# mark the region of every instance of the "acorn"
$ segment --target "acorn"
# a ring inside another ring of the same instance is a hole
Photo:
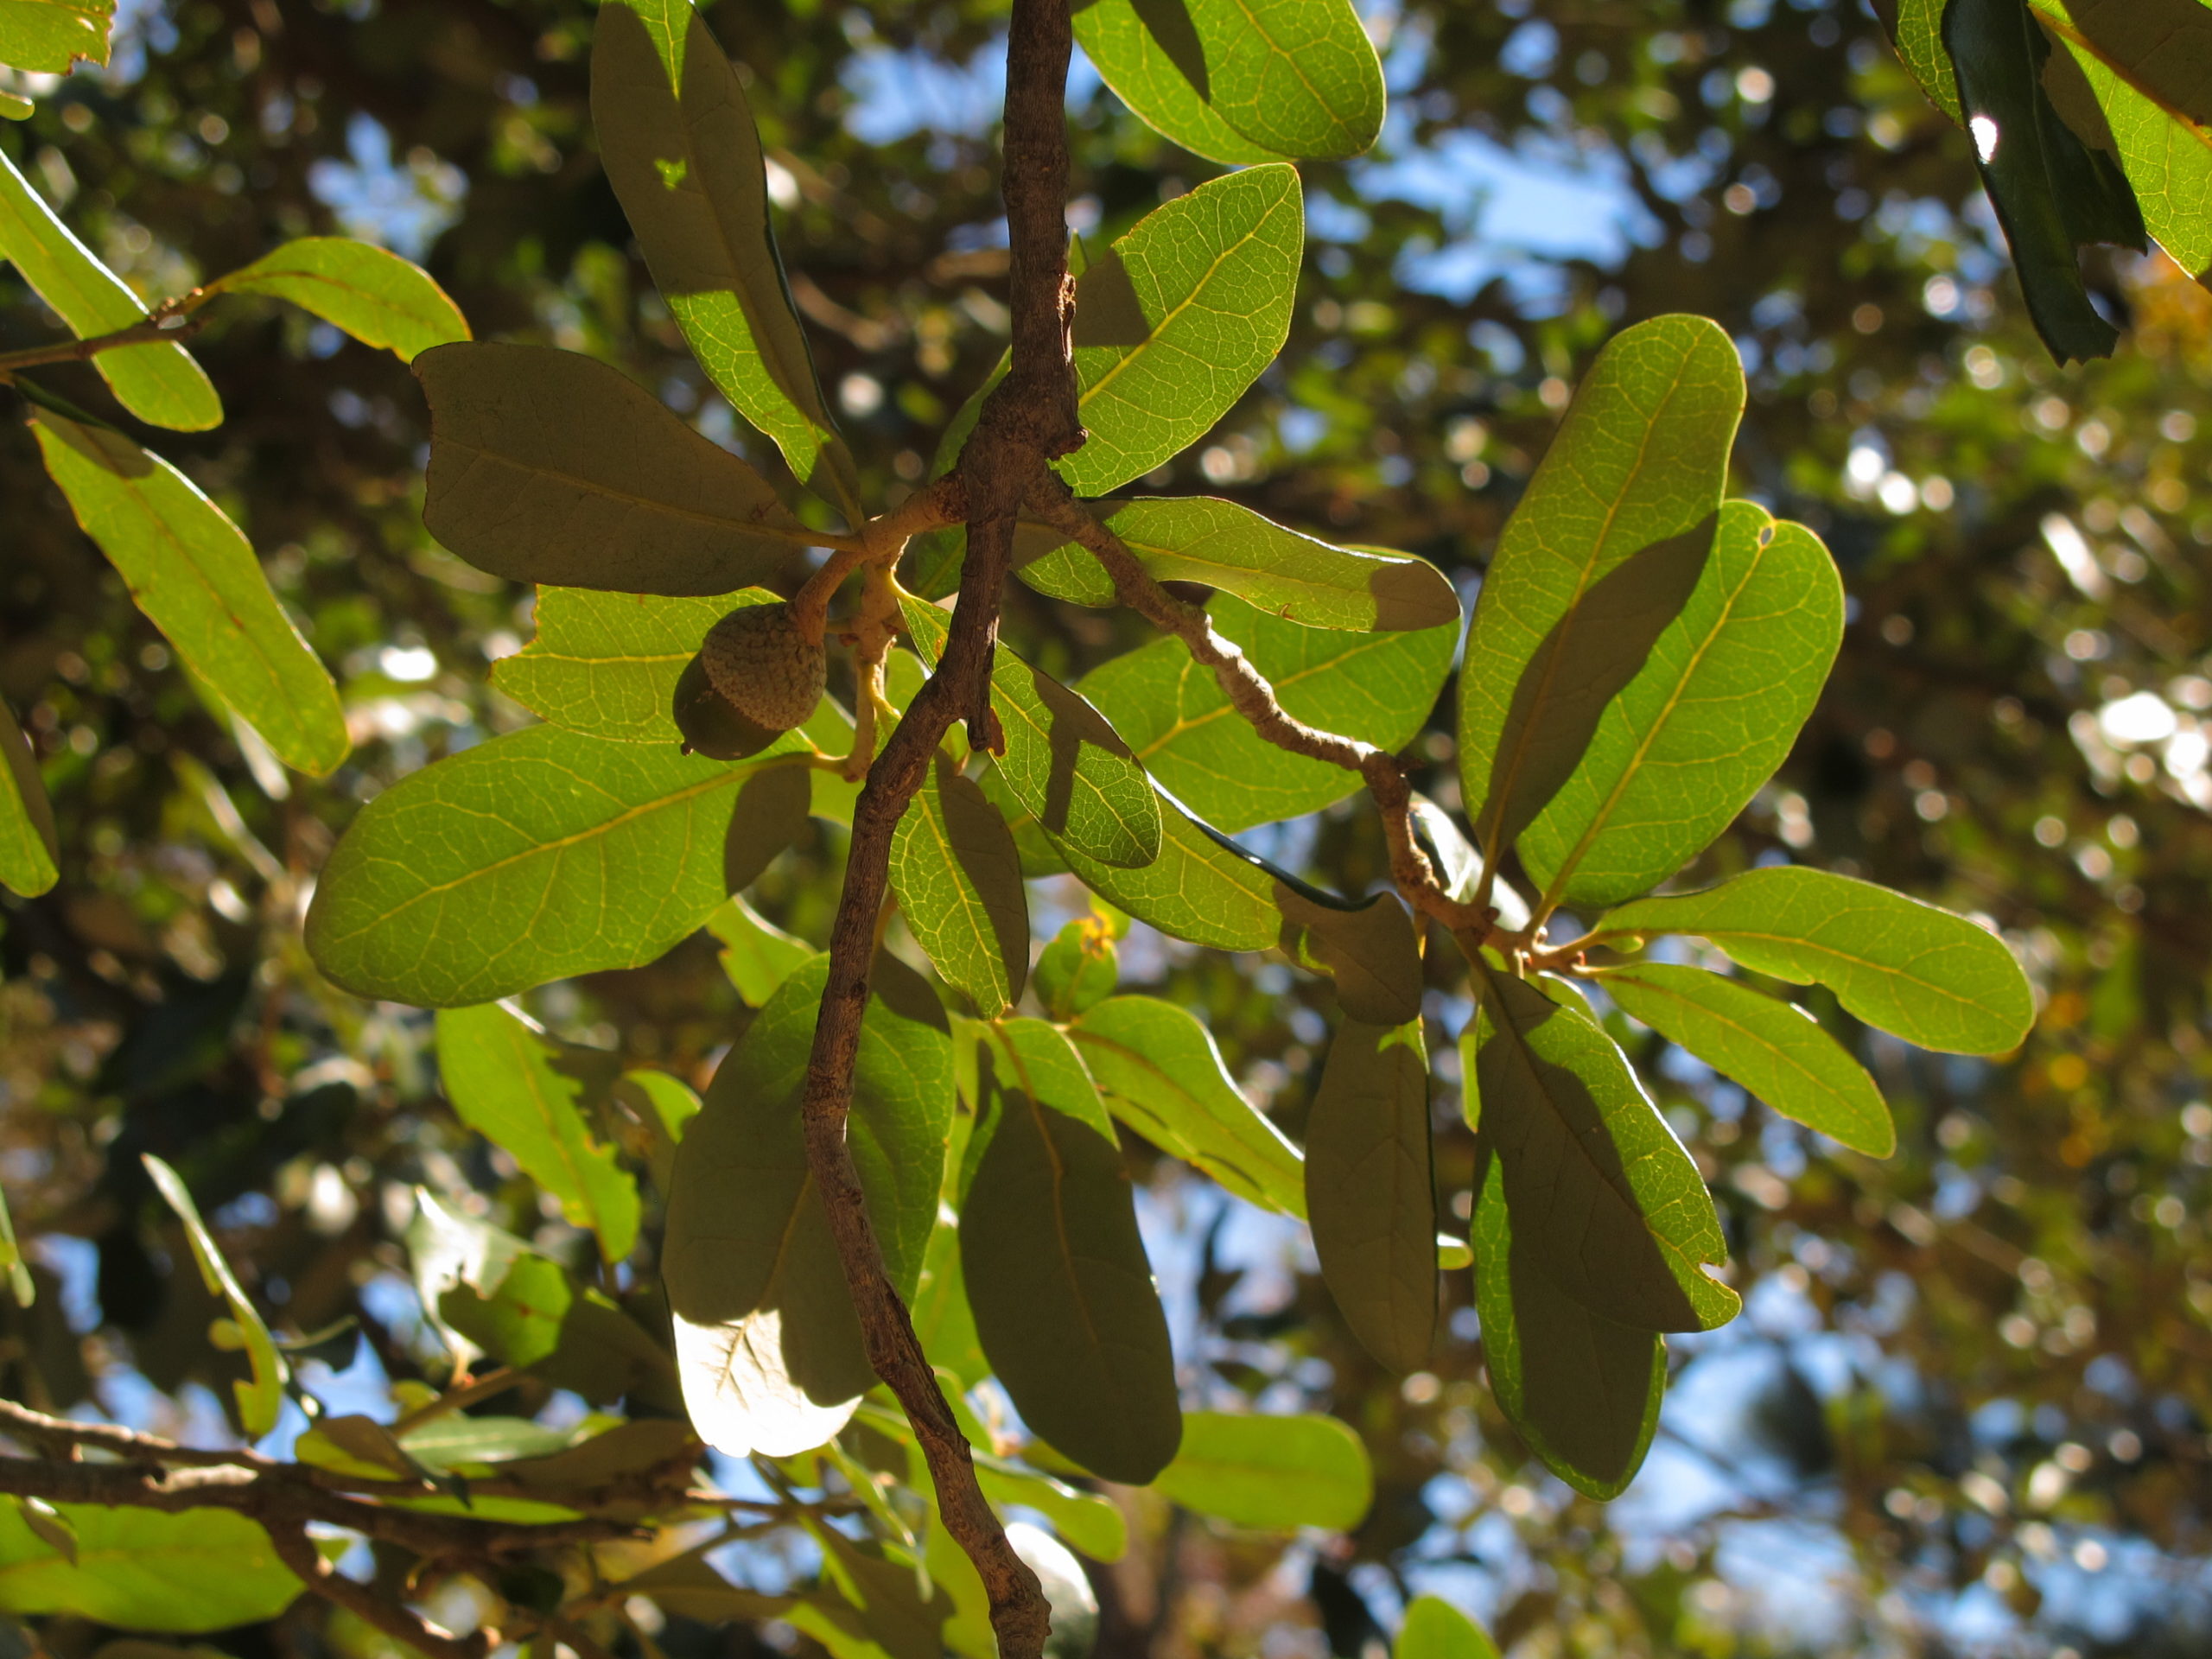
[[[821,643],[808,639],[795,623],[788,602],[737,608],[716,624],[680,677],[673,697],[673,715],[688,750],[721,760],[735,760],[753,754],[810,717],[826,689],[826,654]]]

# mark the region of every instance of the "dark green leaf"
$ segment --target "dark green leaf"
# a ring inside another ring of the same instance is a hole
[[[1318,760],[1288,753],[1264,739],[1235,709],[1211,670],[1196,663],[1180,639],[1164,637],[1100,666],[1078,688],[1128,744],[1140,762],[1198,817],[1230,833],[1318,810],[1357,791],[1359,774]],[[1457,643],[1456,620],[1416,632],[1351,633],[1318,630],[1268,616],[1233,596],[1220,595],[1209,607],[1217,631],[1243,648],[1286,711],[1311,726],[1395,751],[1419,733],[1434,707]]]
[[[122,575],[139,608],[160,628],[193,672],[261,735],[285,763],[316,777],[328,774],[346,756],[351,747],[336,687],[274,594],[249,542],[226,515],[175,467],[108,429],[79,423],[41,408],[32,422],[47,468],[70,503],[75,518]]]
[[[1459,1609],[1435,1595],[1421,1595],[1408,1605],[1391,1659],[1499,1659],[1497,1648],[1486,1633]]]
[[[742,84],[713,34],[687,0],[623,0],[600,11],[592,60],[592,112],[603,164],[663,296],[703,368],[741,413],[778,444],[793,473],[859,524],[862,518],[855,467],[824,405],[803,330],[791,304],[769,219],[764,157]]]
[[[1729,1320],[1741,1306],[1737,1294],[1702,1270],[1726,1261],[1726,1247],[1713,1204],[1694,1163],[1653,1105],[1618,1047],[1564,987],[1557,1001],[1534,985],[1478,963],[1475,1034],[1466,1097],[1471,1122],[1498,1157],[1515,1236],[1526,1242],[1558,1287],[1592,1312],[1625,1325],[1654,1331],[1710,1329]]]
[[[1115,1115],[1162,1150],[1202,1170],[1228,1190],[1255,1204],[1300,1217],[1305,1214],[1305,1182],[1299,1150],[1236,1089],[1206,1026],[1183,1008],[1151,996],[1112,995],[1084,1013],[1067,1032]]]
[[[721,1066],[678,1150],[663,1258],[686,1404],[701,1437],[729,1454],[788,1455],[818,1446],[843,1426],[861,1395],[874,1383],[834,1242],[806,1159],[799,1105],[829,963],[820,957],[796,969],[775,992]],[[914,1294],[938,1199],[953,1108],[951,1052],[943,1011],[926,984],[893,957],[879,956],[861,1027],[847,1136],[893,1284],[903,1298]]]
[[[264,1528],[242,1514],[227,1510],[198,1509],[171,1513],[140,1509],[58,1503],[56,1512],[76,1536],[75,1563],[32,1530],[17,1505],[0,1505],[0,1611],[16,1614],[73,1614],[126,1630],[199,1633],[263,1623],[280,1614],[301,1592],[300,1582],[283,1566]]]
[[[1202,1412],[1185,1414],[1183,1443],[1174,1459],[1153,1482],[1154,1490],[1186,1508],[1247,1528],[1285,1531],[1307,1526],[1348,1531],[1363,1521],[1373,1500],[1373,1478],[1367,1452],[1357,1434],[1338,1419],[1317,1414],[1275,1415]]]
[[[1352,1018],[1374,1025],[1396,1027],[1420,1016],[1424,970],[1411,917],[1394,894],[1382,893],[1360,904],[1349,905],[1299,884],[1278,880],[1274,899],[1285,922],[1281,946],[1295,961],[1334,977],[1340,1004]]]
[[[131,327],[147,317],[147,307],[75,238],[33,190],[5,154],[0,154],[0,259],[11,263],[22,280],[79,338],[89,338]],[[219,397],[203,371],[180,344],[158,342],[101,352],[92,363],[124,408],[148,423],[181,430],[204,430],[219,425],[223,418]]]
[[[233,1382],[238,1422],[251,1439],[258,1439],[274,1430],[282,1410],[289,1370],[260,1314],[242,1289],[221,1251],[208,1233],[182,1180],[167,1163],[149,1153],[142,1160],[157,1190],[181,1222],[193,1255],[207,1292],[222,1299],[230,1316],[210,1329],[209,1337],[217,1347],[248,1355],[251,1378]]]
[[[1500,1409],[1549,1470],[1584,1495],[1604,1502],[1621,1494],[1641,1465],[1655,1431],[1666,1381],[1665,1343],[1658,1334],[1609,1321],[1561,1290],[1543,1266],[1550,1253],[1515,1224],[1517,1217],[1509,1211],[1502,1160],[1486,1155],[1474,1217],[1475,1281],[1485,1369]],[[1468,1053],[1466,1076],[1474,1077],[1475,1055]]]
[[[621,1262],[635,1243],[640,1214],[635,1182],[620,1166],[614,1149],[592,1135],[585,1114],[613,1082],[618,1063],[613,1055],[557,1041],[505,1006],[487,1004],[440,1011],[436,1020],[436,1052],[446,1092],[462,1122],[509,1153],[526,1174],[559,1203],[569,1224],[594,1234],[606,1262]]]
[[[1703,570],[1686,603],[1652,644],[1639,670],[1605,706],[1577,765],[1518,840],[1517,851],[1532,880],[1544,890],[1537,908],[1547,912],[1560,902],[1610,905],[1649,889],[1675,873],[1713,841],[1781,764],[1816,699],[1840,643],[1844,597],[1834,566],[1819,539],[1802,525],[1777,522],[1756,503],[1725,503]]]
[[[889,878],[908,926],[944,979],[969,996],[984,1019],[997,1018],[1020,1000],[1028,971],[1028,912],[1019,859],[1012,832],[980,789],[941,750],[895,830],[889,857]]]
[[[48,892],[57,882],[60,852],[57,827],[35,758],[11,709],[0,702],[0,882],[26,899]]]
[[[1306,1208],[1323,1277],[1347,1325],[1366,1350],[1394,1373],[1411,1373],[1427,1363],[1433,1348],[1438,1296],[1435,1199],[1432,1166],[1427,1058],[1419,1020],[1393,1028],[1347,1017],[1338,1027],[1307,1122],[1305,1166]]]
[[[578,353],[532,346],[474,342],[433,347],[413,363],[430,406],[433,428],[423,522],[442,544],[482,569],[515,581],[675,596],[721,594],[767,579],[810,539],[759,474],[697,432],[621,372]],[[628,15],[611,6],[602,16]]]
[[[1796,983],[1825,983],[1853,1016],[1923,1047],[1964,1053],[2000,1053],[2018,1046],[2034,1020],[2033,997],[2026,978],[2002,940],[1970,919],[1855,879],[1810,869],[1777,867],[1756,869],[1700,893],[1639,900],[1601,917],[1592,938],[1607,941],[1665,933],[1702,935],[1747,968]]]
[[[105,66],[109,58],[109,35],[116,0],[0,0],[0,63],[35,73],[67,75],[74,61],[81,60]]]
[[[1108,923],[1094,912],[1068,922],[1040,953],[1032,981],[1050,1019],[1062,1022],[1072,1020],[1113,995],[1119,977],[1118,957]]]
[[[1154,211],[1117,240],[1079,279],[1073,342],[1080,413],[1090,435],[1085,446],[1055,466],[1078,494],[1101,495],[1155,468],[1211,430],[1287,340],[1304,233],[1299,175],[1287,165],[1266,164],[1215,179]]]
[[[1018,1019],[995,1026],[979,1056],[980,1110],[959,1226],[963,1274],[982,1346],[1025,1422],[1060,1452],[1103,1478],[1137,1485],[1150,1481],[1175,1453],[1181,1431],[1170,1338],[1136,1225],[1130,1186],[1112,1125],[1079,1057],[1059,1031],[1040,1021]]]
[[[265,294],[296,304],[372,347],[390,349],[404,362],[435,346],[471,339],[469,328],[457,306],[424,270],[396,253],[346,238],[312,237],[289,241],[256,262],[208,285],[212,291]]]
[[[1701,968],[1633,962],[1605,972],[1602,985],[1624,1010],[1742,1085],[1777,1111],[1871,1156],[1887,1157],[1896,1149],[1895,1125],[1878,1088],[1861,1065],[1806,1012]]]
[[[811,795],[811,769],[799,765],[758,767],[741,787],[724,843],[723,879],[726,890],[734,894],[748,889],[776,859],[806,834]]]

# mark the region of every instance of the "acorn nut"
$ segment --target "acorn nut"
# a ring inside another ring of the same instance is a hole
[[[738,760],[756,753],[810,717],[826,688],[826,656],[822,645],[806,639],[793,620],[789,603],[780,602],[735,609],[715,625],[680,678],[673,699],[673,715],[689,750],[721,760]]]

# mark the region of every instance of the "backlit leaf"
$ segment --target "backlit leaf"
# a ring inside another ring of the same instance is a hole
[[[1018,1506],[1043,1514],[1063,1539],[1092,1560],[1111,1563],[1128,1553],[1128,1528],[1122,1512],[1109,1499],[1079,1491],[1051,1476],[1028,1471],[984,1454],[976,1459],[977,1482],[987,1498],[1000,1510]]]
[[[1092,912],[1067,923],[1040,953],[1032,981],[1049,1017],[1056,1021],[1071,1020],[1112,995],[1118,982],[1118,957],[1111,934],[1104,920]]]
[[[391,350],[404,362],[435,346],[470,340],[470,329],[458,308],[431,277],[417,265],[386,250],[346,238],[311,237],[289,242],[247,266],[208,285],[213,291],[264,294],[299,306],[371,346]]]
[[[1090,436],[1083,448],[1055,465],[1079,495],[1101,495],[1158,467],[1209,431],[1279,351],[1287,338],[1304,236],[1298,174],[1287,165],[1268,163],[1215,179],[1155,210],[1116,241],[1079,278],[1073,340],[1080,414]]]
[[[723,1062],[678,1149],[664,1259],[685,1402],[700,1437],[729,1454],[788,1455],[820,1445],[847,1421],[860,1395],[874,1383],[829,1224],[807,1164],[799,1107],[829,961],[818,957],[789,976]],[[861,1027],[847,1137],[892,1283],[904,1299],[914,1294],[937,1206],[953,1109],[952,1060],[944,1013],[927,984],[891,957],[879,956]]]
[[[336,687],[276,599],[248,540],[222,512],[175,468],[110,429],[80,423],[41,408],[32,422],[48,470],[67,497],[78,522],[120,573],[139,607],[162,630],[188,668],[259,734],[286,764],[314,776],[326,775],[345,758],[350,747]]]
[[[307,921],[308,947],[325,975],[359,995],[436,1007],[486,1001],[569,975],[648,963],[697,927],[725,899],[721,856],[730,812],[751,768],[632,744],[593,740],[548,725],[495,737],[401,779],[357,815],[323,870]]]
[[[1853,1016],[1925,1048],[1966,1053],[2001,1053],[2018,1046],[2034,1019],[2034,1002],[2027,980],[2001,938],[1967,918],[1869,883],[1823,871],[1777,866],[1755,869],[1700,893],[1637,900],[1601,917],[1594,939],[1683,932],[1705,937],[1748,969],[1793,982],[1826,984]]]
[[[58,880],[59,840],[52,808],[35,757],[23,730],[5,702],[0,702],[0,882],[22,897],[34,897],[50,890]]]
[[[889,857],[889,878],[907,925],[944,980],[969,995],[983,1018],[997,1018],[1021,997],[1028,969],[1028,911],[1017,850],[1010,830],[981,791],[941,750],[895,830]]]
[[[1497,1649],[1486,1633],[1459,1609],[1435,1595],[1421,1595],[1408,1604],[1402,1626],[1392,1650],[1392,1659],[1498,1659]]]
[[[696,431],[620,371],[578,353],[532,346],[475,342],[433,347],[413,363],[430,406],[433,429],[423,522],[443,545],[482,569],[512,580],[673,596],[719,595],[767,579],[807,543],[808,535],[758,473]],[[610,6],[602,16],[628,15]]]
[[[1878,1090],[1863,1067],[1806,1012],[1728,978],[1694,967],[1649,963],[1632,963],[1605,971],[1602,985],[1625,1012],[1730,1077],[1777,1111],[1869,1155],[1886,1158],[1895,1150],[1895,1128]]]
[[[147,307],[66,227],[4,154],[0,154],[0,258],[14,265],[18,275],[79,338],[90,338],[133,327],[148,315]],[[99,353],[92,363],[124,408],[150,424],[181,430],[205,430],[221,423],[220,399],[205,373],[180,344],[153,342]]]
[[[1392,632],[1458,626],[1458,594],[1442,573],[1423,560],[1341,549],[1287,529],[1237,504],[1204,497],[1141,498],[1096,505],[1104,521],[1155,579],[1203,583],[1240,597],[1268,615],[1314,628]],[[1049,594],[1095,607],[1118,603],[1111,580],[1096,559],[1037,522],[1024,520],[1016,544],[1017,571],[1030,586]]]
[[[67,74],[78,59],[105,66],[109,60],[109,35],[116,0],[0,0],[0,63],[35,73]]]
[[[1238,1196],[1265,1207],[1302,1217],[1306,1210],[1300,1153],[1233,1083],[1207,1026],[1180,1007],[1147,995],[1116,995],[1083,1013],[1067,1032],[1114,1114],[1165,1152],[1191,1163]]]
[[[1965,125],[1950,61],[1941,38],[1941,19],[1946,0],[1898,0],[1890,25],[1899,57],[1930,100],[1957,125]]]
[[[1174,1459],[1152,1483],[1154,1490],[1182,1506],[1249,1529],[1283,1531],[1307,1526],[1348,1531],[1363,1521],[1373,1499],[1373,1478],[1368,1454],[1357,1433],[1336,1418],[1316,1414],[1282,1415],[1198,1412],[1185,1414],[1183,1442]]]
[[[1156,857],[1140,868],[1116,868],[1092,859],[1071,842],[1057,836],[1047,837],[1080,881],[1118,908],[1173,937],[1226,950],[1268,950],[1279,941],[1282,918],[1273,904],[1276,876],[1260,861],[1211,831],[1172,801],[1158,798],[1162,835]]]
[[[1260,736],[1232,705],[1211,670],[1197,663],[1179,639],[1161,638],[1103,664],[1085,677],[1077,689],[1106,716],[1148,772],[1197,816],[1230,833],[1320,809],[1359,790],[1359,774],[1318,760],[1289,753]],[[1347,633],[1306,627],[1267,615],[1236,598],[1220,594],[1209,607],[1217,631],[1243,647],[1287,713],[1312,726],[1395,752],[1419,733],[1435,705],[1457,642],[1456,620],[1416,632]]]
[[[1478,1002],[1466,1100],[1471,1124],[1500,1161],[1514,1235],[1525,1242],[1559,1289],[1595,1313],[1647,1331],[1710,1329],[1732,1319],[1741,1305],[1735,1293],[1702,1270],[1727,1259],[1719,1220],[1696,1166],[1649,1099],[1618,1047],[1566,989],[1558,1001],[1535,985],[1478,964]]]
[[[1459,759],[1463,789],[1479,845],[1501,854],[1572,772],[1608,701],[1629,681],[1695,585],[1719,506],[1729,449],[1745,399],[1744,377],[1732,341],[1709,320],[1676,315],[1656,318],[1618,334],[1599,356],[1504,531],[1477,604],[1460,680]]]
[[[210,1333],[219,1347],[244,1350],[251,1364],[251,1379],[233,1382],[238,1420],[250,1439],[258,1439],[273,1430],[282,1412],[288,1368],[260,1314],[238,1284],[226,1260],[203,1224],[191,1195],[174,1169],[158,1157],[145,1153],[143,1161],[157,1190],[183,1225],[189,1247],[208,1293],[222,1298],[229,1311],[229,1330],[219,1326]]]
[[[664,297],[701,364],[740,413],[777,443],[794,474],[858,524],[862,518],[855,465],[826,409],[804,334],[790,298],[769,219],[764,157],[741,82],[713,34],[687,0],[625,0],[601,8],[594,34],[591,82],[592,113],[603,165]]]
[[[1558,903],[1613,904],[1655,887],[1704,850],[1782,763],[1823,685],[1841,637],[1844,595],[1833,563],[1819,539],[1802,525],[1777,522],[1757,504],[1735,500],[1724,505],[1709,553],[1688,602],[1653,643],[1639,672],[1605,706],[1579,763],[1519,839],[1516,848],[1548,911]]]
[[[1170,1338],[1135,1223],[1131,1188],[1113,1128],[1084,1065],[1065,1035],[1041,1021],[1018,1019],[993,1027],[978,1058],[981,1103],[959,1224],[963,1278],[982,1347],[1025,1422],[1053,1446],[1096,1475],[1130,1484],[1148,1483],[1174,1456],[1181,1430]]]
[[[1237,165],[1282,156],[1338,161],[1367,150],[1381,130],[1386,99],[1381,66],[1359,16],[1345,0],[1094,0],[1075,10],[1076,35],[1107,83],[1139,117],[1169,139],[1208,159]]]
[[[734,896],[706,919],[705,926],[723,944],[721,957],[725,972],[747,1005],[760,1007],[789,974],[817,953],[812,946],[760,918],[741,896]]]
[[[302,1592],[300,1582],[283,1564],[260,1524],[237,1511],[209,1508],[167,1512],[144,1509],[62,1503],[54,1508],[75,1536],[75,1562],[34,1532],[16,1504],[0,1505],[0,1610],[16,1615],[72,1614],[126,1630],[199,1633],[263,1623],[280,1614]]]
[[[559,1203],[569,1224],[594,1233],[606,1262],[620,1262],[629,1255],[639,1232],[639,1205],[635,1182],[620,1166],[614,1148],[594,1137],[585,1116],[592,1103],[612,1084],[617,1069],[614,1056],[557,1041],[505,1006],[489,1004],[441,1010],[436,1019],[436,1051],[446,1093],[462,1122],[510,1154],[527,1175]]]

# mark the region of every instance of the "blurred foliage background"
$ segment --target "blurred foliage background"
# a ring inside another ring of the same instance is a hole
[[[1616,326],[1677,308],[1713,315],[1738,339],[1753,386],[1732,487],[1819,530],[1842,564],[1852,606],[1840,668],[1785,772],[1703,861],[1715,876],[1778,852],[1993,918],[2031,966],[2044,1007],[2024,1051],[1999,1065],[1861,1041],[1901,1122],[1900,1153],[1880,1165],[1815,1141],[1646,1035],[1672,1118],[1719,1194],[1749,1307],[1733,1326],[1670,1344],[1676,1373],[1651,1462],[1624,1498],[1598,1507],[1542,1474],[1487,1402],[1465,1272],[1433,1371],[1384,1377],[1338,1328],[1300,1232],[1162,1163],[1139,1200],[1192,1402],[1334,1410],[1366,1436],[1378,1466],[1374,1515],[1351,1537],[1236,1535],[1131,1496],[1139,1546],[1097,1577],[1109,1655],[1373,1657],[1410,1593],[1435,1589],[1477,1613],[1514,1655],[2189,1655],[2212,1643],[2212,1119],[2206,1033],[2212,793],[2212,297],[2159,257],[2111,259],[2094,286],[2129,331],[2115,359],[2060,372],[2029,331],[1963,137],[1918,97],[1866,10],[1827,0],[1382,0],[1370,11],[1394,100],[1376,153],[1306,169],[1310,245],[1291,346],[1214,436],[1147,487],[1227,495],[1337,539],[1420,552],[1473,594],[1492,542],[1589,356]],[[487,686],[486,666],[530,637],[530,598],[439,550],[419,521],[425,413],[404,367],[298,315],[232,304],[195,345],[230,412],[218,432],[157,442],[238,519],[344,691],[357,753],[330,780],[291,776],[201,701],[47,482],[20,425],[0,433],[0,694],[29,728],[62,824],[63,883],[39,900],[0,899],[0,1170],[42,1294],[0,1316],[0,1390],[26,1402],[219,1441],[229,1358],[206,1345],[204,1294],[137,1155],[175,1162],[280,1329],[326,1340],[304,1383],[339,1409],[375,1409],[445,1365],[397,1250],[413,1185],[573,1254],[560,1213],[440,1103],[425,1014],[358,1002],[319,983],[297,941],[317,868],[352,811],[399,774],[530,717]],[[0,143],[99,254],[152,299],[308,232],[343,229],[423,260],[485,337],[547,341],[611,360],[766,472],[779,464],[700,378],[636,257],[588,135],[582,0],[133,0],[109,68],[33,79],[38,111]],[[1001,7],[720,0],[707,16],[753,80],[792,287],[864,468],[885,491],[921,478],[944,424],[1003,348],[1005,261],[994,172]],[[1138,928],[1122,947],[1123,979],[1205,1011],[1236,1074],[1297,1134],[1324,1026],[1282,966],[1192,950]],[[556,1031],[703,1081],[747,1014],[702,936],[649,968],[549,988],[531,1003]],[[1135,123],[1079,62],[1071,86],[1078,231],[1105,238],[1215,170]],[[1046,668],[1072,677],[1142,637],[1135,621],[1014,591],[1007,628]],[[1355,891],[1383,868],[1375,826],[1351,804],[1272,832],[1260,850]],[[821,823],[761,889],[773,920],[821,942],[841,850]],[[370,1650],[308,1608],[217,1643],[238,1654]],[[810,1645],[793,1630],[669,1624],[671,1659]],[[58,333],[11,272],[0,271],[0,349]],[[131,429],[88,368],[51,381]],[[37,1639],[73,1659],[100,1633],[52,1620]],[[1434,733],[1423,788],[1450,799],[1449,738]],[[1439,1124],[1459,1121],[1451,1048],[1437,1053]],[[1040,883],[1039,938],[1084,900]],[[1465,1129],[1441,1142],[1446,1191],[1465,1185]],[[808,1562],[752,1560],[761,1588]]]

